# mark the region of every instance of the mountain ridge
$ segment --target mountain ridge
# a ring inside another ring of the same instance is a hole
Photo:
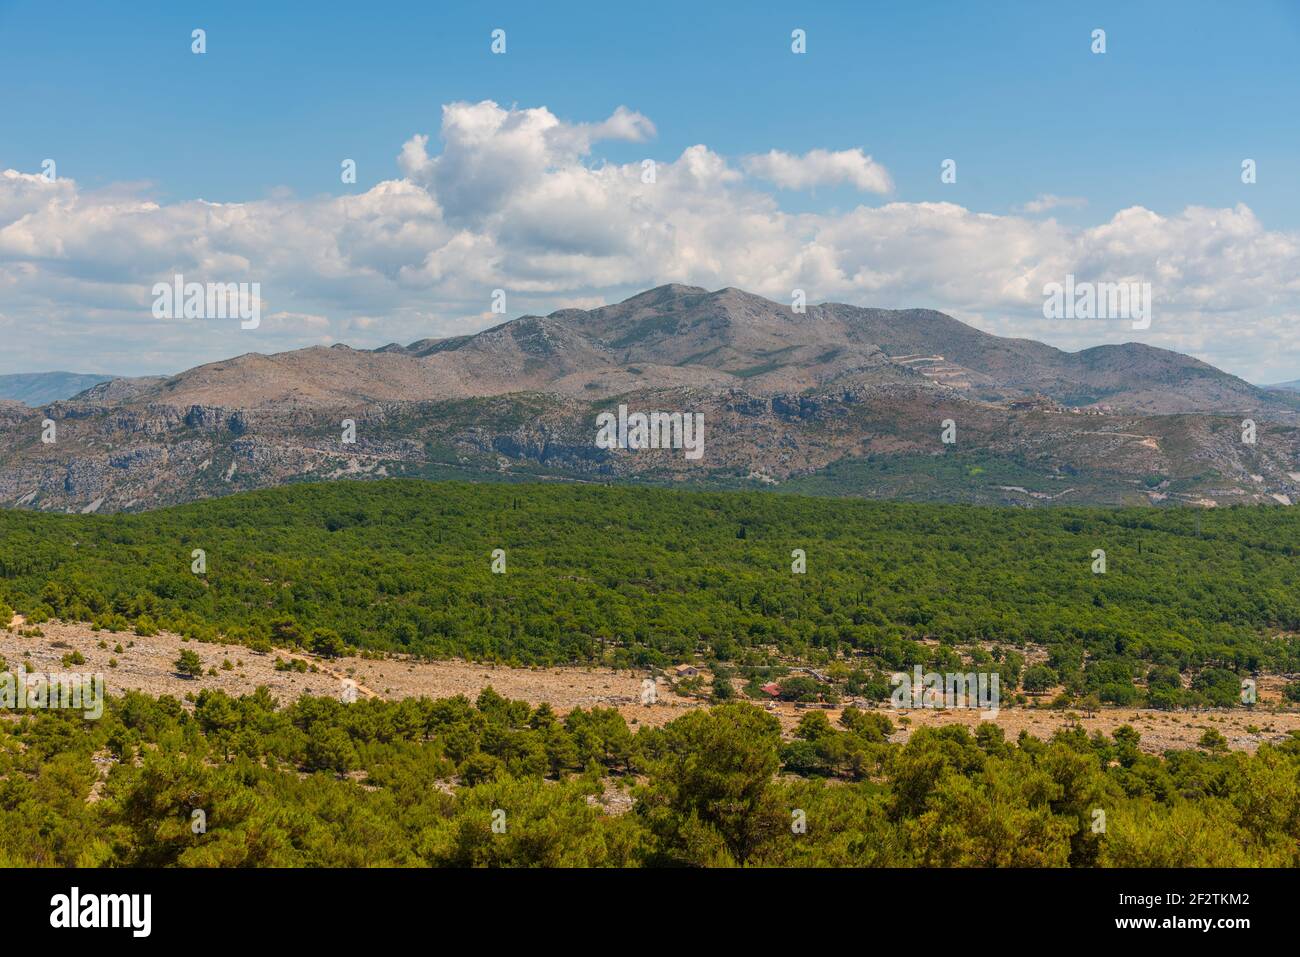
[[[54,401],[71,398],[89,388],[116,378],[112,376],[61,371],[6,374],[0,376],[0,400],[17,401],[30,406],[35,406]]]
[[[1094,346],[1071,354],[1034,340],[992,336],[933,309],[882,310],[835,303],[809,305],[804,313],[733,287],[712,291],[669,283],[595,310],[561,309],[546,316],[524,315],[476,333],[363,349],[318,346],[272,354],[251,353],[195,367],[137,391],[132,401],[246,406],[279,402],[344,405],[360,401],[432,401],[537,391],[603,398],[626,391],[684,386],[716,390],[734,388],[765,394],[849,385],[921,382],[957,389],[985,402],[1042,396],[1071,407],[1104,404],[1126,412],[1292,412],[1300,403],[1253,385],[1191,357],[1139,343]]]
[[[1190,357],[1137,343],[1100,346],[1070,354],[1033,340],[994,337],[933,309],[882,310],[832,303],[809,305],[804,313],[732,287],[714,291],[671,283],[596,309],[562,309],[545,316],[522,316],[473,334],[362,349],[336,344],[265,355],[254,351],[164,377],[118,378],[37,410],[0,401],[0,505],[76,511],[136,510],[301,480],[398,476],[684,484],[717,488],[784,488],[824,494],[1002,504],[1289,504],[1300,499],[1300,431],[1293,427],[1300,396],[1260,389]],[[704,458],[694,463],[672,449],[605,449],[594,442],[596,415],[619,407],[699,413],[706,424]],[[1257,442],[1243,440],[1243,416],[1257,420]],[[57,441],[41,441],[46,417],[57,425]]]

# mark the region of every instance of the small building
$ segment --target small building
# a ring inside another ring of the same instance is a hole
[[[777,698],[780,693],[780,686],[775,682],[769,682],[769,683],[761,686],[760,690],[766,694],[773,698]]]
[[[681,664],[675,667],[674,672],[677,677],[692,677],[699,674],[698,668],[688,664]]]

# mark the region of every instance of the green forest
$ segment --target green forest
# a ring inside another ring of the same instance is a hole
[[[496,485],[393,480],[370,483],[302,484],[138,514],[79,516],[0,510],[0,601],[38,624],[49,617],[88,621],[111,631],[171,630],[196,639],[241,642],[256,648],[301,647],[325,656],[353,649],[523,664],[599,663],[650,668],[698,657],[754,675],[776,660],[849,664],[849,691],[882,692],[889,670],[981,663],[1001,672],[1003,690],[1053,685],[1107,702],[1167,707],[1238,704],[1241,676],[1300,671],[1300,519],[1288,509],[1015,509],[563,484]],[[1046,646],[1048,661],[1022,670],[1028,645]],[[795,549],[805,555],[805,572],[792,572]],[[1105,573],[1095,572],[1098,549],[1105,552]]]
[[[1139,733],[1123,725],[1110,738],[1073,725],[1046,742],[1025,734],[1011,743],[996,724],[916,730],[905,745],[888,743],[889,719],[876,712],[846,709],[837,727],[820,711],[807,712],[792,739],[783,742],[777,719],[748,703],[695,710],[660,728],[631,729],[614,709],[575,710],[565,717],[484,691],[478,697],[355,702],[306,697],[283,709],[263,689],[239,699],[202,689],[189,710],[174,698],[127,693],[97,722],[60,710],[0,720],[0,866],[695,866],[1088,867],[1295,866],[1300,863],[1300,734],[1250,755],[1211,747],[1152,756],[1139,751]]]
[[[1088,734],[1073,715],[1050,739],[1006,739],[1000,726],[915,728],[905,743],[891,742],[892,718],[871,708],[807,709],[791,737],[772,714],[736,696],[774,678],[784,699],[887,698],[889,670],[977,663],[1002,675],[1004,689],[1033,693],[1059,685],[1072,700],[1174,706],[1239,706],[1242,676],[1300,671],[1300,525],[1287,510],[1023,510],[576,485],[482,485],[396,481],[296,485],[141,514],[82,516],[0,511],[0,616],[24,613],[29,634],[48,618],[85,621],[126,638],[168,628],[192,639],[337,655],[350,650],[534,664],[576,663],[655,668],[682,661],[708,662],[714,702],[659,727],[631,725],[612,707],[559,713],[483,690],[476,700],[303,698],[281,705],[263,688],[238,698],[205,686],[200,666],[186,700],[126,692],[94,722],[66,709],[0,714],[0,866],[1295,866],[1300,864],[1300,733],[1243,754],[1209,731],[1196,749],[1145,754],[1133,727]]]

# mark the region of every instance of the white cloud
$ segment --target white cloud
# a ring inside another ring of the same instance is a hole
[[[745,161],[745,168],[750,175],[767,180],[782,188],[796,190],[803,190],[823,186],[849,185],[861,191],[884,194],[893,190],[893,183],[887,170],[860,149],[837,151],[815,149],[801,156],[773,150],[766,154],[748,157]]]
[[[490,100],[473,104],[458,102],[444,106],[441,131],[443,153],[431,159],[427,152],[428,136],[417,135],[403,145],[398,166],[407,177],[443,197],[449,218],[473,221],[502,207],[514,196],[537,187],[548,174],[577,166],[590,153],[593,143],[603,140],[643,141],[655,135],[654,125],[643,115],[620,106],[607,120],[594,124],[569,124],[561,121],[545,108],[504,109]]]
[[[1087,204],[1087,199],[1080,197],[1063,197],[1052,194],[1040,194],[1034,199],[1017,207],[1017,211],[1033,214],[1045,212],[1058,208],[1084,208]]]
[[[263,321],[273,323],[278,323],[291,325],[301,329],[328,329],[332,327],[328,317],[311,314],[281,311],[267,315]]]
[[[137,190],[98,191],[9,171],[0,174],[0,297],[7,318],[4,372],[81,365],[129,373],[170,371],[246,351],[274,351],[333,339],[364,346],[472,331],[501,320],[487,312],[493,288],[508,290],[509,315],[608,301],[669,280],[713,288],[737,286],[784,301],[797,286],[811,298],[885,307],[936,307],[998,334],[1035,337],[1066,348],[1134,339],[1189,352],[1265,382],[1300,377],[1300,338],[1290,334],[1300,310],[1300,235],[1267,229],[1250,208],[1188,208],[1168,216],[1137,206],[1090,227],[1065,226],[1050,218],[980,213],[951,203],[897,202],[826,213],[790,212],[751,178],[759,174],[787,184],[837,181],[887,190],[887,175],[858,151],[744,159],[740,169],[702,144],[658,162],[654,183],[643,182],[641,163],[593,162],[593,144],[609,139],[637,142],[654,135],[650,121],[626,108],[592,125],[562,121],[545,109],[508,109],[486,102],[446,106],[436,154],[423,134],[408,139],[396,161],[404,176],[353,195],[299,199],[277,193],[249,203],[155,202]],[[153,320],[149,287],[177,272],[197,281],[258,282],[277,319],[252,332],[231,324]],[[1097,282],[1139,278],[1153,283],[1154,317],[1150,331],[1134,332],[1127,323],[1052,323],[1041,318],[1042,286],[1070,274]]]

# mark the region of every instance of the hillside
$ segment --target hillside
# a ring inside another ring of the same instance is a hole
[[[1300,521],[1291,510],[1006,510],[816,499],[793,496],[537,484],[505,485],[388,481],[297,485],[137,515],[66,516],[0,511],[0,597],[24,615],[92,621],[124,630],[143,622],[182,634],[311,643],[322,628],[347,645],[432,656],[540,663],[666,664],[701,652],[733,661],[768,647],[790,656],[850,654],[872,673],[980,640],[1044,644],[1084,681],[1097,662],[1121,660],[1132,682],[1154,664],[1300,672],[1300,645],[1293,636],[1300,628]],[[791,551],[805,550],[807,573],[791,573]],[[191,573],[192,550],[203,549],[206,573]],[[1093,552],[1106,551],[1107,573],[1092,573]],[[505,574],[491,572],[495,549],[505,550]],[[1098,671],[1098,687],[1116,682],[1115,674]]]
[[[431,868],[684,867],[1084,867],[1295,867],[1300,830],[1286,803],[1300,768],[1300,740],[1290,734],[1250,755],[1225,752],[1208,730],[1202,747],[1152,755],[1139,751],[1151,731],[1125,724],[1106,732],[1087,719],[1060,728],[1050,739],[1006,734],[1002,726],[919,728],[904,745],[891,740],[895,724],[881,713],[847,708],[833,724],[822,710],[806,712],[788,737],[775,717],[746,702],[693,710],[661,727],[627,721],[612,708],[576,708],[565,715],[487,690],[477,696],[343,703],[332,697],[304,697],[283,708],[263,690],[236,697],[207,687],[205,678],[191,680],[191,709],[171,698],[132,694],[108,702],[102,721],[71,721],[46,709],[0,725],[0,779],[7,785],[0,811],[0,861],[9,866],[85,868],[270,867]],[[1096,829],[1094,808],[1105,808],[1107,827]]]
[[[613,305],[590,310],[564,309],[545,317],[525,316],[473,335],[389,345],[368,352],[337,344],[266,356],[253,353],[199,367],[157,382],[132,397],[137,401],[257,408],[268,404],[335,405],[387,401],[432,401],[538,391],[590,398],[686,386],[714,390],[740,389],[760,394],[891,383],[940,385],[990,400],[1042,395],[1071,407],[1100,403],[1131,413],[1283,411],[1297,406],[1192,358],[1135,343],[1067,353],[1034,341],[996,337],[929,309],[883,310],[836,304],[810,305],[802,315],[782,304],[732,288],[711,292],[695,287],[666,284]]]
[[[645,489],[395,482],[298,485],[129,516],[0,515],[0,668],[102,671],[109,696],[93,720],[43,707],[0,722],[0,864],[37,866],[974,866],[1295,865],[1297,822],[1258,795],[1292,795],[1300,756],[1293,678],[1300,667],[1300,524],[1289,510],[1000,510]],[[893,671],[996,673],[1000,711],[887,708]],[[499,666],[509,661],[579,665],[543,671]],[[1259,679],[1259,702],[1242,702],[1244,679]],[[791,807],[807,813],[807,833],[790,829]],[[1108,553],[1106,574],[1090,570],[1096,547]],[[792,549],[805,551],[806,571],[791,569]],[[504,570],[489,570],[495,548],[504,549]],[[662,691],[642,701],[647,679]]]
[[[992,504],[1290,504],[1300,499],[1300,434],[1294,424],[1300,396],[1260,389],[1186,356],[1133,343],[1066,353],[1041,343],[990,336],[935,311],[866,309],[838,304],[811,305],[805,313],[742,291],[669,285],[602,308],[523,317],[476,334],[359,351],[340,344],[269,355],[250,353],[171,376],[112,380],[38,411],[0,403],[0,504],[63,512],[137,510],[303,480],[397,476],[505,480],[623,481],[714,488],[786,488],[819,494]],[[596,444],[596,417],[620,407],[702,415],[706,433],[701,456],[687,461],[679,451],[611,449]],[[1257,442],[1242,442],[1243,418],[1256,420]],[[46,416],[57,424],[56,442],[41,441]],[[951,419],[956,441],[942,440]]]

